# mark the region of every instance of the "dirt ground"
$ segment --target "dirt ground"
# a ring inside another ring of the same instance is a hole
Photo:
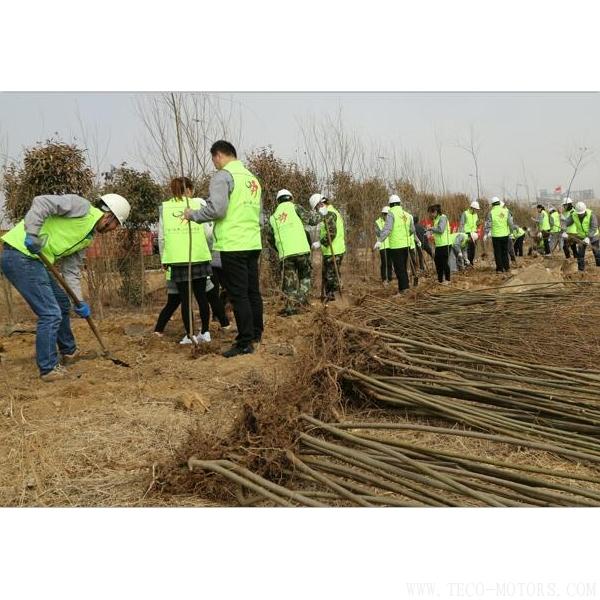
[[[74,331],[84,358],[70,368],[73,378],[67,381],[45,384],[39,379],[34,360],[34,317],[15,292],[14,318],[17,324],[10,327],[4,299],[0,313],[0,506],[204,506],[211,504],[196,496],[165,497],[152,494],[156,466],[175,457],[191,426],[219,436],[227,432],[243,403],[245,391],[252,382],[284,380],[292,363],[301,355],[315,311],[322,310],[317,301],[308,313],[286,318],[277,315],[277,299],[266,297],[264,340],[256,354],[230,359],[222,358],[219,353],[230,346],[236,332],[222,332],[212,323],[213,340],[202,355],[192,360],[189,346],[178,346],[183,329],[177,312],[161,340],[150,334],[164,298],[159,292],[155,302],[142,310],[110,309],[108,316],[97,324],[113,354],[130,364],[130,368],[119,367],[97,355],[97,344],[84,321],[73,318]],[[428,261],[428,276],[422,277],[418,288],[405,299],[432,288],[441,290],[486,288],[504,282],[485,261],[469,273],[455,277],[451,285],[441,289],[434,280],[432,261]],[[369,291],[387,297],[395,294],[395,286],[383,290],[373,269],[373,276],[346,277],[349,298],[356,298]],[[550,270],[574,278],[572,263],[565,272],[563,261],[554,258]],[[584,278],[600,280],[591,263]],[[543,258],[525,258],[520,264],[543,264]]]

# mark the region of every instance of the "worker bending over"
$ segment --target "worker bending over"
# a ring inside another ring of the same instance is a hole
[[[598,226],[598,220],[595,214],[582,202],[577,202],[574,209],[573,213],[564,220],[565,226],[575,225],[575,234],[562,233],[564,239],[567,241],[568,236],[581,241],[576,243],[578,270],[585,271],[585,253],[588,246],[591,247],[595,260],[596,266],[600,268],[600,238]]]
[[[58,267],[67,283],[80,301],[80,305],[74,308],[75,313],[84,319],[91,316],[90,306],[83,299],[81,288],[81,268],[86,250],[91,244],[96,233],[103,234],[115,229],[126,221],[130,212],[130,206],[126,199],[117,194],[101,195],[99,208],[94,207],[89,200],[74,194],[62,195],[43,195],[35,197],[24,219],[3,236],[4,247],[1,264],[4,275],[19,292],[38,318],[36,336],[36,359],[42,380],[47,382],[61,379],[68,375],[60,363],[72,362],[78,354],[69,316],[71,305],[69,298],[38,257],[40,253],[51,263]]]
[[[452,265],[456,266],[455,270],[462,271],[468,266],[472,264],[469,258],[469,242],[476,243],[478,239],[478,235],[475,231],[468,234],[463,232],[451,233],[450,236],[450,266],[452,272]]]

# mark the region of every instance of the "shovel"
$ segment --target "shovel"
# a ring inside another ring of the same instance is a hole
[[[37,255],[46,267],[53,275],[60,284],[71,299],[76,307],[80,307],[81,303],[62,275],[56,267],[48,261],[48,259],[41,253]],[[110,352],[104,343],[94,322],[91,317],[87,317],[86,320],[89,326],[100,345],[102,350],[102,357],[112,361],[116,365],[124,367],[130,367],[130,365],[119,359],[112,356]]]

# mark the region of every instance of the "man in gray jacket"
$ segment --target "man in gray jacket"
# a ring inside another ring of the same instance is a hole
[[[82,300],[81,283],[81,268],[86,248],[92,244],[94,233],[106,233],[122,225],[129,216],[130,205],[121,195],[107,194],[101,197],[100,207],[96,208],[85,198],[72,194],[62,195],[45,195],[35,197],[24,219],[2,237],[4,244],[1,265],[3,273],[24,298],[38,318],[36,340],[36,358],[42,380],[51,381],[64,378],[67,371],[60,366],[59,351],[65,363],[76,357],[76,346],[69,319],[71,304],[67,295],[46,269],[38,256],[42,254],[51,264],[55,263],[78,298]],[[88,318],[91,312],[87,303],[81,301],[75,312],[82,318]]]

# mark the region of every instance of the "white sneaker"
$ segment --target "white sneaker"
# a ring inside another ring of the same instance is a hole
[[[181,345],[188,345],[194,343],[198,343],[196,336],[192,336],[191,340],[186,334],[179,343]]]
[[[204,332],[206,333],[201,333],[199,332],[196,337],[198,343],[203,343],[201,342],[210,343],[211,341],[211,336],[209,331]]]

